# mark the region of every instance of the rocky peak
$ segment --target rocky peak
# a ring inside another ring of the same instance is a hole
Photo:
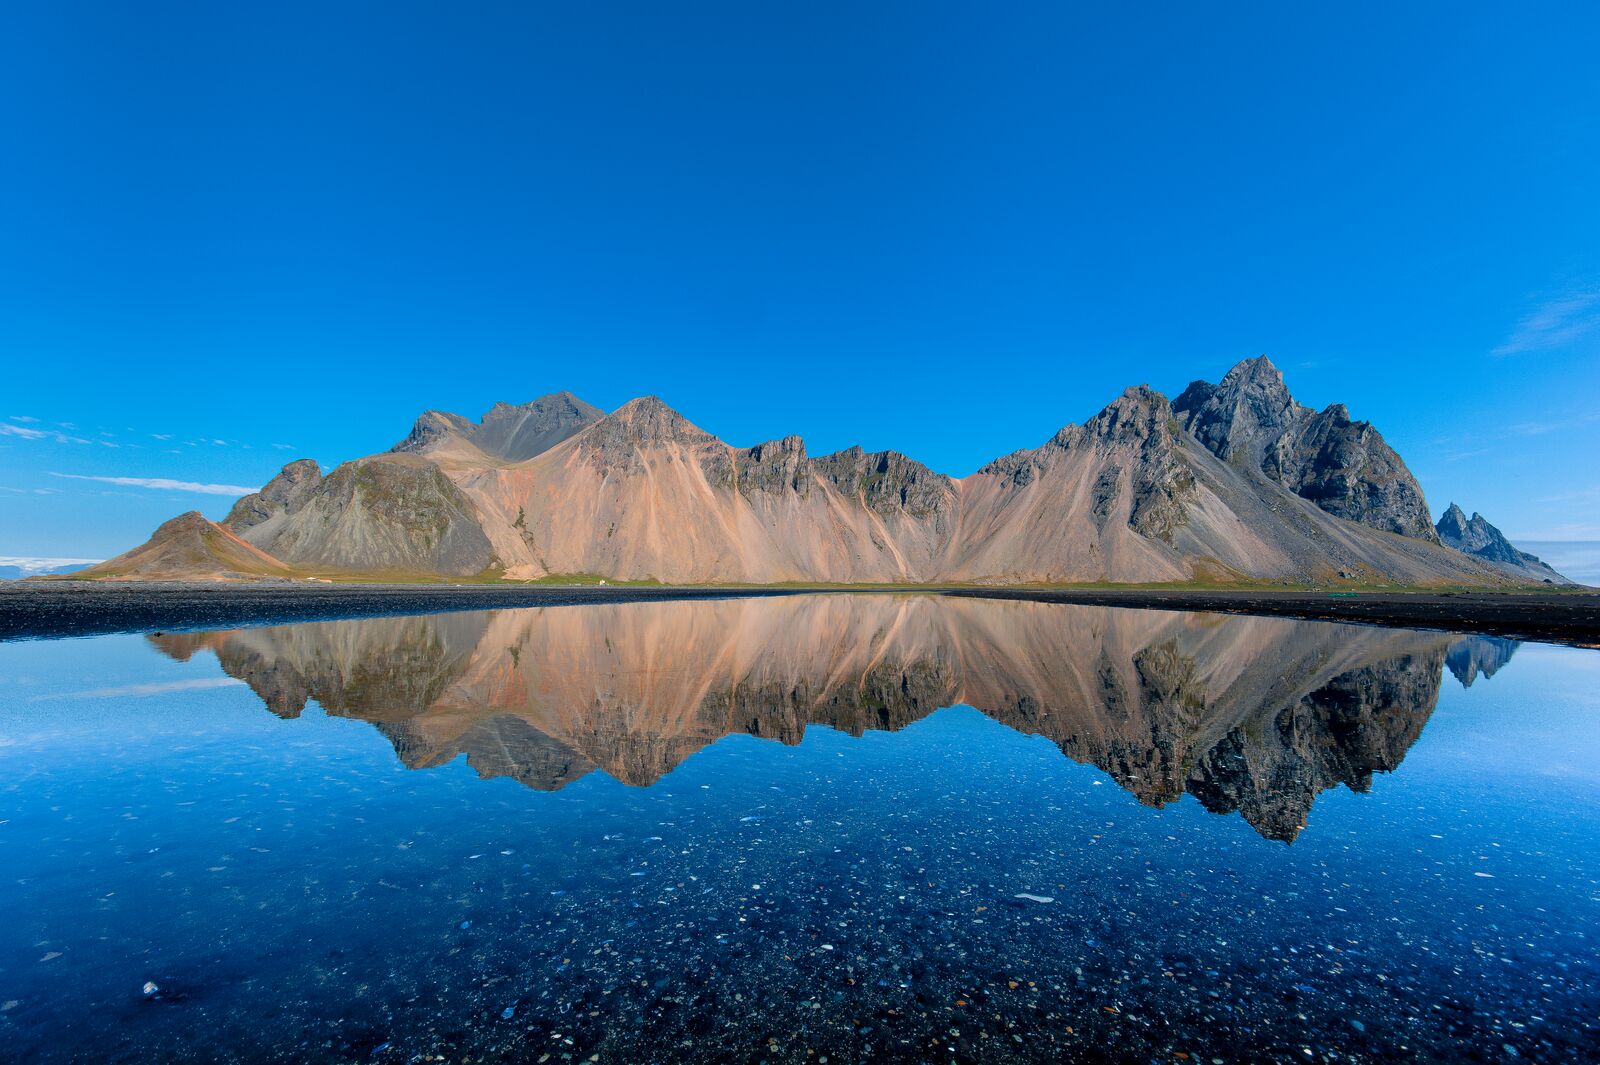
[[[1436,524],[1436,530],[1444,542],[1451,546],[1456,546],[1465,541],[1469,534],[1470,523],[1465,513],[1456,503],[1452,502]],[[1481,515],[1474,514],[1474,518],[1481,521]]]
[[[322,480],[322,475],[319,465],[311,459],[300,459],[288,464],[258,492],[246,496],[237,501],[222,524],[237,533],[261,524],[278,514],[297,511],[316,491]]]
[[[603,412],[568,392],[564,391],[541,397],[521,406],[498,402],[483,417],[480,424],[470,434],[471,442],[487,453],[512,462],[520,462],[540,454],[604,417]]]
[[[1152,438],[1170,439],[1174,425],[1172,408],[1165,396],[1146,385],[1129,387],[1114,401],[1087,422],[1083,427],[1090,438],[1111,443],[1139,443]]]
[[[674,442],[696,444],[714,441],[715,437],[696,426],[656,396],[650,395],[629,401],[597,423],[590,436],[616,436],[635,442]]]
[[[455,437],[469,437],[473,428],[473,424],[458,415],[436,410],[428,410],[418,417],[408,435],[390,449],[390,453],[425,453],[435,449],[444,442]]]
[[[1217,386],[1201,381],[1192,382],[1172,407],[1182,425],[1220,459],[1257,462],[1270,443],[1309,411],[1294,400],[1279,369],[1264,355],[1235,364]]]
[[[602,418],[604,413],[568,392],[559,392],[519,405],[497,402],[477,424],[459,415],[431,409],[419,417],[407,437],[390,450],[394,453],[428,454],[456,440],[464,441],[491,457],[512,462],[520,462],[540,454]]]
[[[582,454],[602,466],[631,469],[641,468],[645,450],[665,444],[702,449],[706,475],[712,484],[731,488],[734,482],[733,449],[690,422],[655,396],[645,396],[630,401],[584,430],[574,442]]]
[[[805,472],[809,464],[803,439],[796,435],[790,435],[778,440],[761,443],[745,450],[737,458],[737,479],[740,490],[746,493],[765,491],[803,491],[805,486]]]
[[[780,439],[758,444],[746,450],[746,455],[751,462],[763,462],[780,461],[795,455],[802,460],[807,456],[803,439],[797,435],[790,435]]]
[[[1188,387],[1173,406],[1176,417],[1194,438],[1219,458],[1242,469],[1257,471],[1337,517],[1418,539],[1438,542],[1421,488],[1403,462],[1370,423],[1354,421],[1346,405],[1335,402],[1318,413],[1298,403],[1290,393],[1278,368],[1264,356],[1239,362],[1216,386],[1199,380]]]
[[[953,511],[956,498],[954,483],[948,476],[937,473],[914,459],[895,451],[869,453],[857,445],[842,451],[814,460],[813,466],[818,475],[845,495],[859,495],[874,512],[887,516],[899,510],[920,517]]]
[[[170,540],[185,536],[202,534],[212,528],[213,523],[198,511],[189,511],[172,518],[158,526],[150,539],[155,540]]]
[[[1485,560],[1508,572],[1537,581],[1564,584],[1571,583],[1535,556],[1518,549],[1493,525],[1475,511],[1469,520],[1458,504],[1452,503],[1436,525],[1437,534],[1444,545]]]

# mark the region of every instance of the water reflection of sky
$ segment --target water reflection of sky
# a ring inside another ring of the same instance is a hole
[[[1448,647],[1395,635],[1403,667],[1374,644],[1338,676],[1312,681],[1318,710],[1424,698],[1423,722],[1396,771],[1376,773],[1369,793],[1322,789],[1292,846],[1265,837],[1241,816],[1208,812],[1193,794],[1154,809],[1125,786],[1136,752],[1117,747],[1116,774],[1071,755],[1101,751],[1015,730],[968,706],[934,710],[887,732],[810,727],[796,747],[736,732],[694,750],[651,787],[629,787],[593,770],[550,792],[480,776],[460,760],[419,773],[402,768],[394,738],[444,734],[326,716],[313,703],[298,720],[274,717],[251,684],[230,683],[211,651],[178,662],[135,636],[0,646],[0,913],[0,1032],[21,1059],[127,1058],[406,1061],[428,1054],[589,1060],[1044,1060],[1126,1054],[1138,1060],[1449,1056],[1573,1060],[1592,1044],[1600,979],[1592,943],[1600,930],[1600,723],[1594,652],[1528,645],[1465,689],[1440,665]],[[1284,762],[1275,747],[1240,745],[1242,759],[1274,753],[1265,783],[1294,790],[1326,757]],[[1160,647],[1233,648],[1226,618],[1184,635],[1151,621]],[[350,630],[280,633],[302,666]],[[1125,687],[1124,724],[1183,690],[1153,696]],[[1240,661],[1210,674],[1301,691]],[[1195,675],[1171,654],[1143,660],[1146,679]],[[1039,677],[1007,686],[987,677],[971,690],[1040,692]],[[1350,734],[1300,730],[1295,742],[1353,744]],[[263,686],[259,657],[232,667]],[[1147,647],[1108,641],[1132,663]],[[1095,651],[1087,675],[1118,671]],[[428,691],[459,690],[467,670]],[[1275,648],[1258,627],[1249,646]],[[939,648],[914,640],[924,662]]]

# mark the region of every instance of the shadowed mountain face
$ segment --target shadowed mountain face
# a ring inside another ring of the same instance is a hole
[[[560,392],[519,405],[497,403],[476,424],[458,415],[431,410],[420,416],[411,433],[391,450],[397,453],[451,453],[464,457],[516,462],[535,457],[604,417],[604,412],[568,392]]]
[[[1329,514],[1373,528],[1438,543],[1420,485],[1397,454],[1370,423],[1353,421],[1344,404],[1333,404],[1318,413],[1292,398],[1278,369],[1264,356],[1239,363],[1216,385],[1197,380],[1174,402],[1173,409],[1192,435],[1217,457],[1254,476],[1262,476],[1312,503]]]
[[[793,744],[815,723],[853,733],[902,728],[945,706],[967,703],[1021,733],[1046,737],[1072,760],[1097,765],[1142,802],[1157,807],[1190,793],[1213,812],[1238,812],[1265,837],[1290,841],[1302,830],[1316,794],[1338,784],[1365,791],[1375,772],[1396,769],[1433,710],[1447,653],[1459,639],[1448,635],[1286,620],[920,596],[828,595],[741,600],[641,603],[345,621],[149,637],[162,651],[181,660],[210,649],[228,674],[247,682],[274,713],[293,718],[313,698],[331,714],[371,721],[413,769],[444,764],[461,754],[484,777],[508,776],[536,789],[557,789],[597,768],[628,784],[649,786],[705,745],[736,732]]]

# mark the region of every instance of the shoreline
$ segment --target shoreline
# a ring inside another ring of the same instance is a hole
[[[952,596],[1069,604],[1252,615],[1430,630],[1600,649],[1600,591],[1542,593],[1507,591],[1371,591],[1335,596],[1325,592],[1275,590],[970,588],[947,591]]]
[[[671,600],[720,599],[805,594],[930,594],[1018,601],[1255,615],[1435,630],[1600,648],[1600,592],[1560,592],[1383,590],[1336,594],[1304,590],[911,585],[818,585],[746,586],[341,584],[331,585],[152,582],[102,583],[59,580],[0,584],[0,641],[63,638],[133,632],[203,630],[327,620],[478,610]]]

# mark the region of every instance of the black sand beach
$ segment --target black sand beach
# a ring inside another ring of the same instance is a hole
[[[1523,593],[1484,591],[1442,592],[1363,592],[1352,595],[1332,595],[1326,592],[1240,590],[1062,589],[957,589],[949,594],[1046,602],[1278,616],[1460,632],[1600,648],[1600,592]]]
[[[478,610],[678,599],[707,599],[783,594],[788,590],[745,590],[636,586],[536,586],[362,585],[127,583],[52,582],[0,583],[0,640],[71,637],[119,632],[188,631],[321,620]]]
[[[266,585],[257,584],[101,583],[48,582],[0,583],[0,640],[66,637],[118,632],[195,630],[342,618],[403,615],[451,611],[681,599],[706,599],[832,591],[842,589],[612,586]],[[942,594],[1046,602],[1263,615],[1431,629],[1600,647],[1600,592],[1534,593],[1468,592],[1364,592],[1350,597],[1299,591],[1150,589],[929,588]]]

